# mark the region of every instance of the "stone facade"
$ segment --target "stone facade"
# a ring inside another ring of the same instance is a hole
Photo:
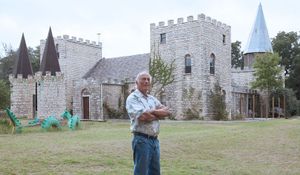
[[[72,108],[73,99],[72,98],[74,93],[74,81],[78,80],[91,68],[102,58],[102,43],[96,43],[95,41],[85,40],[81,38],[71,37],[71,38],[67,35],[63,35],[63,37],[59,36],[56,38],[54,40],[58,54],[61,71],[64,75],[64,81],[66,89],[66,98],[65,96],[67,106],[66,109],[71,110]],[[43,54],[45,45],[45,40],[41,40],[40,45],[40,51],[41,55]]]
[[[133,88],[134,83],[129,83],[125,86],[124,82],[110,81],[99,82],[98,80],[90,79],[85,79],[76,82],[75,85],[74,104],[73,102],[74,109],[73,113],[82,116],[82,119],[103,120],[110,118],[109,113],[105,107],[105,103],[110,109],[113,109],[124,112],[123,110],[125,103],[126,99],[125,94],[129,94],[129,90]],[[84,98],[88,99],[88,105],[83,104]],[[84,111],[85,110],[89,111],[87,115]]]
[[[144,70],[148,70],[149,54],[141,54],[137,55],[113,58],[106,59],[104,58],[98,61],[96,65],[92,68],[84,75],[82,79],[75,81],[75,92],[74,97],[73,110],[74,114],[79,115],[83,119],[104,120],[110,118],[108,111],[103,107],[105,102],[109,107],[109,108],[121,111],[123,110],[126,96],[130,90],[134,88],[135,84],[135,77],[139,72]],[[88,111],[87,113],[84,111]]]
[[[122,110],[127,96],[135,85],[135,76],[142,71],[148,71],[151,54],[158,53],[165,62],[170,63],[174,61],[175,66],[174,77],[174,82],[166,87],[159,98],[161,102],[171,108],[173,116],[177,119],[183,119],[189,117],[190,110],[198,119],[210,119],[213,113],[213,108],[210,101],[215,84],[219,84],[225,97],[226,109],[230,117],[241,114],[247,116],[252,108],[254,111],[258,95],[255,90],[250,90],[250,82],[254,79],[251,59],[244,70],[231,69],[231,27],[200,13],[195,20],[193,16],[187,17],[186,21],[182,18],[178,18],[176,23],[172,20],[150,25],[150,53],[113,58],[102,58],[102,43],[91,42],[66,35],[54,39],[61,71],[52,77],[49,73],[44,77],[39,73],[27,79],[9,77],[13,85],[12,92],[12,111],[23,111],[16,114],[32,118],[34,113],[33,96],[37,95],[37,115],[43,117],[51,115],[58,116],[66,109],[71,110],[82,119],[102,120],[110,118],[108,110],[105,106],[118,111]],[[41,39],[41,56],[44,51],[45,41]],[[37,86],[37,94],[35,94],[35,86]]]
[[[174,83],[166,88],[166,104],[172,108],[173,112],[177,119],[182,119],[189,108],[196,107],[193,110],[200,114],[200,116],[205,118],[211,116],[211,107],[209,101],[209,96],[217,80],[226,94],[227,111],[230,112],[231,102],[231,76],[230,72],[231,60],[231,27],[202,14],[195,19],[190,15],[185,23],[183,18],[178,18],[176,25],[173,20],[169,20],[166,26],[164,22],[160,22],[157,26],[152,23],[150,27],[151,51],[159,49],[158,50],[164,60],[169,63],[175,59],[175,79]],[[191,59],[191,73],[185,73],[185,58],[188,54]],[[214,68],[214,73],[210,73],[210,62],[213,56],[215,61]],[[165,42],[162,43],[162,35],[164,35]],[[194,96],[194,99],[187,98],[190,97]]]
[[[60,117],[61,113],[66,109],[65,90],[64,77],[62,73],[57,71],[55,76],[51,76],[51,72],[46,72],[46,76],[43,76],[41,72],[37,72],[35,75],[35,79],[37,83],[37,116],[44,118],[51,116]]]
[[[33,102],[35,98],[34,96],[35,94],[35,84],[36,86],[35,79],[31,76],[26,77],[28,78],[24,78],[19,74],[16,79],[12,73],[9,77],[9,78],[11,85],[11,109],[15,114],[18,117],[22,117],[27,116],[25,117],[31,118],[35,117],[35,111],[34,107]]]

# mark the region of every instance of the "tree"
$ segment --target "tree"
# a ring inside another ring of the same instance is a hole
[[[174,81],[174,77],[173,73],[175,68],[175,60],[174,60],[169,64],[164,61],[161,57],[160,53],[155,51],[153,51],[150,59],[149,66],[149,72],[152,77],[152,87],[155,87],[151,89],[155,89],[154,96],[156,96],[161,95],[161,94],[166,86],[170,84]]]
[[[244,64],[243,62],[242,55],[243,53],[241,51],[241,43],[240,41],[236,41],[236,42],[231,43],[231,49],[232,47],[231,54],[231,66],[235,68],[238,68],[239,67],[243,69]]]
[[[0,80],[0,90],[1,88],[0,93],[0,109],[4,109],[10,106],[10,92],[8,84],[3,80]]]
[[[254,73],[255,80],[251,83],[252,88],[255,89],[257,88],[261,90],[266,92],[267,98],[269,98],[271,90],[275,90],[283,87],[283,79],[281,75],[282,73],[282,68],[278,65],[280,60],[279,55],[277,54],[267,53],[263,53],[265,54],[261,54],[257,55],[254,63],[253,66],[255,72]],[[266,100],[266,115],[268,115],[269,111],[269,100]]]
[[[32,65],[33,73],[37,72],[38,70],[39,72],[40,64],[40,46],[37,46],[36,49],[34,49],[30,47],[28,47],[28,52],[30,61]]]
[[[18,55],[18,52],[13,50],[11,46],[7,46],[6,44],[3,44],[3,46],[6,56],[1,59],[0,62],[0,79],[4,79],[7,83],[9,80],[8,81],[9,74],[12,74],[13,72],[14,65]],[[28,47],[28,53],[30,61],[32,65],[33,73],[37,72],[39,70],[40,64],[40,59],[39,61],[40,55],[40,47],[38,46],[37,45],[36,49],[30,48],[32,47]]]
[[[300,100],[300,87],[299,89],[300,85],[300,55],[298,55],[298,56],[294,58],[291,71],[290,70],[290,74],[286,82],[287,87],[288,87],[294,90],[296,95],[297,99]]]
[[[224,92],[220,86],[218,81],[217,81],[214,86],[214,89],[212,93],[211,94],[211,100],[213,112],[213,119],[216,120],[227,120],[228,118],[228,114],[226,110],[225,95],[223,92]]]
[[[3,44],[3,46],[6,56],[1,59],[0,62],[0,79],[2,79],[7,82],[9,82],[8,77],[10,76],[8,75],[13,73],[13,69],[14,63],[17,57],[17,52],[13,50],[11,46],[7,46],[6,44]]]
[[[291,32],[287,33],[283,32],[279,32],[276,37],[272,39],[272,45],[274,52],[277,52],[281,58],[280,64],[285,67],[285,75],[288,75],[290,72],[292,68],[293,60],[294,60],[296,56],[300,54],[300,45],[299,41],[300,37],[297,33],[298,32]]]

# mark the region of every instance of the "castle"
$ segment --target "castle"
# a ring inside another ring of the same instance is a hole
[[[50,28],[47,40],[41,40],[40,50],[42,55],[40,72],[33,75],[29,60],[24,36],[22,36],[19,53],[14,72],[9,78],[12,85],[11,102],[11,110],[18,116],[25,116],[32,118],[36,115],[40,117],[59,116],[66,108],[83,119],[102,120],[109,118],[109,112],[105,105],[118,112],[123,108],[126,96],[135,85],[135,77],[140,71],[148,70],[151,53],[112,58],[102,58],[102,44],[66,35],[54,39]],[[226,107],[229,117],[240,114],[248,116],[250,110],[258,113],[257,103],[260,99],[257,90],[250,90],[250,83],[253,79],[253,71],[252,66],[256,53],[273,52],[263,16],[261,5],[259,5],[256,20],[249,38],[248,44],[244,54],[246,68],[243,70],[231,69],[231,27],[221,22],[201,14],[196,17],[188,16],[186,20],[178,18],[176,22],[170,20],[166,23],[150,24],[150,43],[151,50],[157,49],[166,63],[174,62],[176,67],[174,73],[174,82],[166,87],[163,93],[158,97],[161,101],[172,109],[172,114],[177,119],[185,119],[189,111],[193,111],[200,118],[209,119],[213,112],[210,97],[214,86],[218,81],[225,99]]]

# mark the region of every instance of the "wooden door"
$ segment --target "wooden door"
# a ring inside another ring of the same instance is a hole
[[[89,97],[83,97],[83,118],[85,119],[89,119]]]

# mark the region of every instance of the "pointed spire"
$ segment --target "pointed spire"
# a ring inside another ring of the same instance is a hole
[[[18,50],[18,54],[17,58],[15,62],[13,73],[13,74],[16,79],[18,74],[22,74],[23,78],[27,78],[29,74],[30,75],[33,75],[32,67],[30,62],[28,53],[27,46],[25,40],[24,34],[23,32],[22,36],[19,49]]]
[[[258,9],[256,19],[251,32],[249,36],[247,44],[244,51],[244,54],[251,53],[258,53],[273,52],[272,47],[268,33],[267,27],[265,21],[261,3],[260,2]]]
[[[60,72],[60,68],[59,64],[58,57],[54,41],[51,29],[51,27],[50,26],[48,36],[46,42],[44,51],[42,59],[40,71],[41,71],[43,76],[44,75],[46,74],[46,71],[50,71],[51,73],[51,75],[55,75],[55,72]]]

